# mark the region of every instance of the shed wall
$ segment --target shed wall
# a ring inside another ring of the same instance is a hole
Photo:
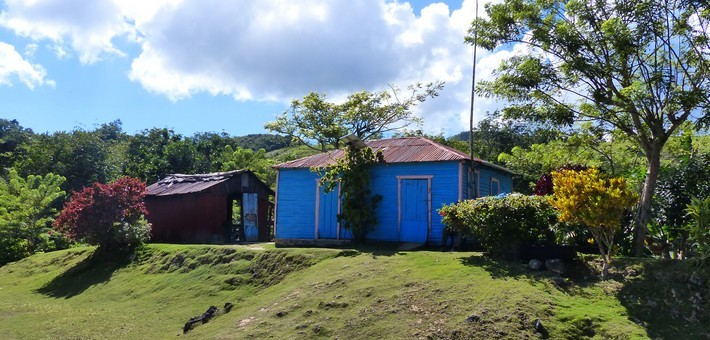
[[[145,202],[149,212],[147,219],[152,224],[151,241],[156,242],[183,243],[221,243],[226,241],[226,232],[225,225],[230,222],[228,201],[226,195],[205,192],[181,195],[159,196],[146,197]]]

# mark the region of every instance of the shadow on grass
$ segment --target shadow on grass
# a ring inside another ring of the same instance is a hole
[[[38,293],[51,297],[58,298],[70,298],[80,294],[92,286],[106,282],[110,279],[114,272],[130,263],[133,252],[110,253],[102,252],[97,250],[89,256],[53,279],[45,285],[37,290]]]
[[[460,258],[462,265],[484,268],[493,278],[499,279],[504,278],[518,278],[522,277],[529,278],[536,276],[535,273],[527,269],[520,262],[508,260],[496,259],[491,258],[484,255],[474,255]]]
[[[562,274],[554,273],[550,271],[544,270],[535,271],[528,268],[527,265],[516,260],[498,259],[489,257],[485,255],[473,255],[460,258],[461,263],[466,266],[480,267],[485,270],[495,279],[523,279],[533,281],[550,281],[560,290],[572,295],[582,294],[581,288],[586,287],[598,281],[593,268],[587,263],[579,258],[565,263],[565,270]]]
[[[680,261],[645,259],[633,259],[627,262],[619,261],[613,265],[617,271],[617,275],[624,275],[623,285],[617,294],[617,298],[626,309],[630,320],[645,328],[649,337],[667,339],[677,338],[690,339],[710,339],[710,314],[708,302],[710,298],[710,268],[697,266],[688,261]]]
[[[366,254],[370,255],[374,258],[382,256],[404,255],[406,253],[399,250],[399,243],[362,243],[360,244],[351,244],[347,249],[343,249],[338,255],[340,257],[353,257],[357,256],[361,254]]]

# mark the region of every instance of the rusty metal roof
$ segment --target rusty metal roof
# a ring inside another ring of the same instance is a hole
[[[402,138],[396,138],[367,141],[366,145],[376,151],[381,149],[386,163],[430,162],[468,160],[472,159],[467,154],[450,147],[435,142],[429,139],[421,137],[406,137]],[[327,153],[323,153],[287,162],[276,165],[275,168],[297,168],[326,167],[334,164],[335,160],[345,155],[342,149]],[[505,168],[474,157],[475,162],[496,168],[496,169],[511,173],[513,172]]]
[[[228,180],[234,176],[247,172],[252,173],[248,170],[234,170],[234,171],[203,174],[173,174],[169,175],[157,182],[147,187],[148,195],[155,196],[162,196],[183,194],[201,192]]]

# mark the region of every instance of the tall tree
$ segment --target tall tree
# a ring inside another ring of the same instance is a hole
[[[489,50],[508,44],[515,43],[527,45],[531,51],[504,60],[495,74],[497,79],[479,83],[478,92],[507,100],[512,104],[502,112],[508,116],[551,121],[562,124],[571,124],[576,121],[592,121],[599,129],[620,129],[636,142],[644,152],[648,165],[636,217],[634,239],[634,254],[640,255],[643,250],[653,194],[660,170],[660,154],[668,139],[682,123],[690,119],[707,125],[710,108],[710,12],[706,1],[604,0],[504,0],[502,4],[486,5],[487,17],[473,21],[467,41]]]
[[[56,213],[54,206],[55,201],[63,199],[65,192],[60,189],[60,185],[65,181],[64,177],[50,173],[43,176],[37,176],[31,175],[26,178],[20,177],[15,169],[10,169],[6,180],[0,177],[0,265],[13,261],[32,254],[36,251],[49,250],[44,248],[42,235],[47,233]]]
[[[101,139],[98,133],[78,129],[71,132],[56,132],[52,134],[46,134],[34,135],[30,142],[22,145],[21,155],[14,164],[14,168],[23,176],[52,173],[58,174],[66,177],[66,181],[63,185],[64,190],[78,190],[96,181],[103,182],[110,180],[118,171],[109,165],[109,143]]]
[[[15,120],[0,119],[0,173],[5,173],[5,168],[9,168],[19,157],[20,146],[29,142],[33,134],[32,130],[24,128]]]
[[[527,148],[534,144],[546,143],[562,136],[561,132],[543,125],[535,124],[531,124],[527,121],[516,119],[507,119],[503,118],[500,112],[497,111],[492,113],[487,114],[486,118],[477,123],[473,130],[474,156],[492,162],[498,162],[498,156],[502,153],[509,153],[515,147]],[[464,131],[450,138],[452,140],[466,141],[463,151],[468,152],[469,131]]]
[[[300,100],[293,100],[289,109],[278,117],[275,121],[269,122],[265,125],[265,129],[275,132],[287,135],[297,142],[325,153],[329,147],[339,148],[340,144],[340,138],[348,133],[344,126],[343,117],[340,115],[336,105],[327,101],[326,95],[321,93],[311,92],[305,96]]]
[[[247,169],[253,172],[257,177],[268,185],[273,188],[275,184],[276,176],[276,170],[271,167],[276,163],[274,161],[266,156],[266,152],[263,148],[255,151],[249,148],[244,148],[238,147],[234,149],[230,146],[226,146],[224,149],[221,162],[222,166],[221,170],[224,171]]]
[[[192,173],[196,171],[196,164],[200,163],[199,157],[196,153],[196,147],[192,141],[183,139],[183,136],[165,128],[153,128],[134,135],[130,140],[127,150],[127,162],[124,175],[135,177],[151,183],[160,179],[169,173]]]
[[[363,91],[350,94],[344,103],[339,104],[328,102],[325,94],[313,92],[308,94],[301,100],[292,101],[291,107],[274,121],[266,124],[265,129],[290,136],[293,140],[325,153],[330,148],[339,148],[341,144],[340,138],[351,133],[364,140],[379,137],[386,132],[402,129],[413,124],[420,123],[420,119],[414,115],[413,110],[416,105],[430,98],[436,97],[443,88],[443,82],[435,82],[424,85],[419,83],[408,86],[407,93],[392,85],[389,91],[383,91],[373,92]]]

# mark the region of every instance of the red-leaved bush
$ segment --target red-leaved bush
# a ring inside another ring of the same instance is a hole
[[[104,249],[113,249],[130,248],[148,240],[150,235],[150,226],[144,216],[147,212],[143,199],[147,192],[145,183],[136,178],[124,177],[107,184],[96,183],[79,191],[74,193],[54,222],[56,229],[64,233],[72,239],[94,244]]]
[[[554,192],[553,178],[552,173],[546,173],[541,176],[537,182],[533,190],[533,195],[539,196],[552,195]],[[578,172],[583,171],[589,168],[583,165],[579,165],[565,164],[556,169],[555,171],[570,170]]]

